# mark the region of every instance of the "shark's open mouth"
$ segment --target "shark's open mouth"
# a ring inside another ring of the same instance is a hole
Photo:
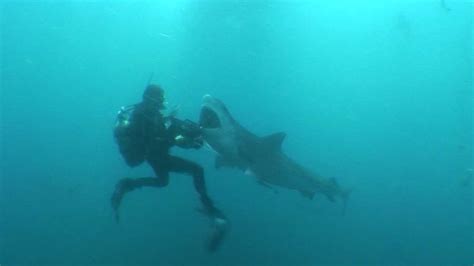
[[[208,107],[204,106],[201,110],[200,116],[200,120],[199,122],[202,127],[210,129],[211,128],[217,128],[221,127],[221,124],[218,116],[215,111]]]

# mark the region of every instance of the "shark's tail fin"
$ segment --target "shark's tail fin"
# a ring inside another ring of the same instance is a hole
[[[334,201],[335,196],[336,197],[340,197],[343,203],[343,215],[345,215],[348,199],[351,193],[352,193],[352,189],[343,189],[339,184],[336,179],[336,178],[333,177],[329,179],[330,181],[330,183],[333,189],[333,193],[332,195],[328,195],[328,199],[332,201]]]
[[[347,204],[349,197],[352,192],[352,189],[341,189],[341,197],[343,204],[343,214],[344,216],[346,211],[347,205]]]

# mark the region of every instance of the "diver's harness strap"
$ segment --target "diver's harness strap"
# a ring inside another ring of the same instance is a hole
[[[122,106],[117,113],[115,127],[129,126],[127,125],[129,125],[132,112],[134,111],[137,105],[138,104],[132,104],[134,105]]]

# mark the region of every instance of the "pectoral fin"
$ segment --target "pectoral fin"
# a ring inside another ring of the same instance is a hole
[[[223,167],[237,167],[239,166],[235,163],[234,163],[219,155],[215,157],[215,163],[214,165],[216,169],[219,169]]]
[[[266,188],[273,189],[269,184],[264,181],[260,179],[257,179],[257,183],[262,186]]]
[[[266,188],[270,189],[276,194],[279,192],[273,187],[269,184],[263,180],[261,179],[257,179],[257,183],[262,186]]]

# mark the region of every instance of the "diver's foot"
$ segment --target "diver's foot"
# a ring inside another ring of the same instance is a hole
[[[229,225],[228,219],[227,218],[219,209],[215,208],[206,208],[208,209],[203,209],[199,210],[200,212],[211,220],[212,227],[218,230],[226,230]]]
[[[230,222],[226,219],[228,218],[215,217],[212,222],[213,226],[213,230],[222,234],[224,234],[229,231],[230,227]]]
[[[213,207],[206,207],[197,209],[199,212],[209,218],[211,223],[211,232],[207,240],[206,247],[207,251],[212,253],[216,251],[221,245],[225,237],[230,230],[230,222],[222,212],[218,209],[212,206]]]
[[[115,215],[116,222],[119,222],[119,208],[122,200],[125,194],[133,189],[133,179],[127,178],[123,178],[117,183],[114,191],[111,198],[111,205]]]
[[[230,224],[228,220],[224,217],[223,216],[219,217],[215,216],[212,220],[212,227],[213,225],[212,231],[207,243],[206,247],[209,253],[210,252],[214,252],[221,246],[224,239],[230,230]]]
[[[119,208],[121,201],[123,197],[123,193],[120,193],[120,191],[116,189],[112,195],[111,200],[111,205],[114,212],[115,219],[118,224],[119,221]]]

